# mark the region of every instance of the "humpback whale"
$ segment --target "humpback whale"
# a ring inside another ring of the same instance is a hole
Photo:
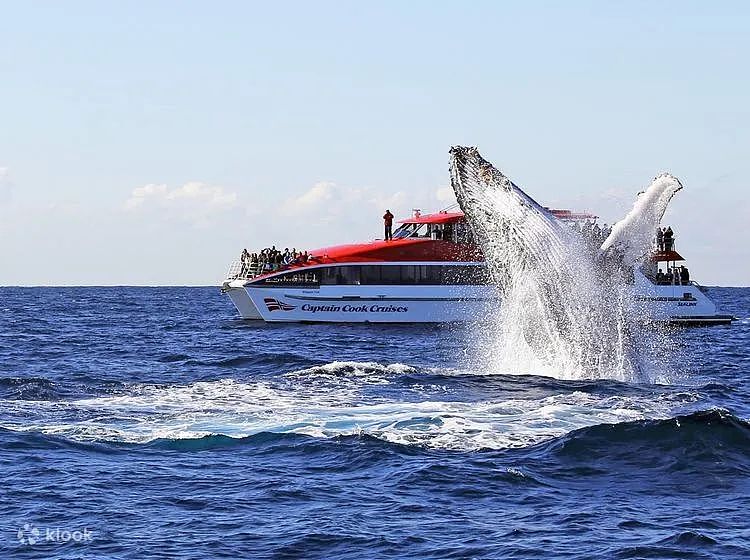
[[[643,349],[654,347],[641,325],[642,314],[633,291],[633,267],[648,253],[653,233],[670,199],[681,186],[671,175],[661,175],[637,200],[633,210],[615,226],[600,248],[591,250],[582,238],[535,201],[472,147],[453,146],[450,151],[451,184],[477,244],[484,254],[492,281],[497,284],[502,302],[499,310],[492,310],[483,320],[478,342],[487,347],[491,367],[503,373],[543,374],[567,378],[607,378],[642,381],[648,377],[649,362]]]

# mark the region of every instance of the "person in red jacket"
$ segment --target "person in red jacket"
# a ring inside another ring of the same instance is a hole
[[[385,234],[385,240],[392,240],[392,225],[394,216],[388,208],[383,217],[384,222]]]

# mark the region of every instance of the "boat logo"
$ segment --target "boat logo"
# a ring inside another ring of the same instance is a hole
[[[291,305],[273,298],[268,297],[263,299],[267,307],[269,312],[278,311],[290,311],[296,309],[296,306]]]

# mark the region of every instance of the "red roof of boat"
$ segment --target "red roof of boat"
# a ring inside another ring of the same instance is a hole
[[[332,264],[364,264],[378,262],[480,262],[484,260],[479,250],[471,245],[427,238],[404,238],[387,241],[377,240],[365,243],[341,245],[317,249],[309,252],[310,257],[306,263],[297,262],[283,267],[278,270],[257,276],[253,280],[261,279],[282,272],[314,266]]]
[[[651,254],[651,260],[655,262],[683,261],[685,260],[680,254],[673,250],[671,251],[656,251]]]
[[[310,252],[313,256],[311,264],[336,263],[371,262],[431,261],[475,261],[481,258],[477,249],[471,245],[427,238],[404,238],[387,241],[377,240],[365,243],[341,245],[318,249]]]

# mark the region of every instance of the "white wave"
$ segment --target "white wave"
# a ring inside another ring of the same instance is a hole
[[[311,377],[286,375],[269,381],[243,382],[228,379],[167,386],[161,385],[135,384],[122,394],[67,401],[2,401],[6,418],[14,418],[1,426],[5,429],[35,431],[82,441],[108,441],[144,443],[159,439],[188,439],[213,434],[242,437],[264,432],[304,434],[324,438],[364,433],[390,442],[456,450],[495,449],[529,446],[579,428],[605,422],[612,423],[649,418],[668,418],[680,407],[690,406],[698,397],[692,393],[665,393],[656,397],[598,396],[580,392],[564,392],[540,398],[526,398],[459,400],[449,387],[417,384],[399,388],[400,400],[396,401],[372,394],[373,386],[366,376],[346,378],[341,382],[310,383]],[[345,366],[346,371],[359,368],[383,372],[414,371],[412,367],[401,364],[374,367],[361,364]],[[320,367],[341,372],[341,363],[332,363]]]
[[[375,381],[377,380],[385,382],[390,377],[416,372],[415,368],[404,364],[397,363],[385,365],[375,362],[335,361],[330,363],[294,371],[284,375],[291,377],[313,377],[333,379],[339,379],[342,377],[365,377]]]

